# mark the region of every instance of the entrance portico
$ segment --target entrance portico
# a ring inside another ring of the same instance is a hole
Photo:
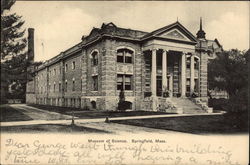
[[[142,47],[144,54],[145,63],[146,71],[145,75],[146,92],[151,92],[151,97],[162,97],[167,94],[171,97],[182,97],[191,96],[195,92],[199,92],[194,89],[198,89],[199,83],[197,75],[199,75],[200,70],[197,66],[199,63],[199,59],[196,55],[195,46],[197,42],[196,38],[182,26],[178,22],[172,26],[168,26],[153,32],[145,37],[145,41]],[[195,72],[195,65],[196,67],[196,75]]]
[[[174,96],[176,97],[180,95],[182,97],[186,97],[187,95],[191,95],[194,91],[194,84],[195,80],[194,73],[194,54],[190,53],[171,50],[157,49],[151,49],[153,50],[148,50],[149,52],[149,57],[151,54],[151,58],[149,59],[151,63],[151,67],[150,69],[151,73],[150,78],[150,85],[152,97],[157,96],[163,96],[163,92],[168,92],[169,96]],[[187,58],[188,56],[191,60],[191,64],[187,70],[186,66],[187,68]],[[189,86],[190,86],[190,88],[187,92],[187,85]],[[189,80],[187,84],[187,80]]]

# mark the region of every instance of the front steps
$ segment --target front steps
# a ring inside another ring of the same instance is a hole
[[[172,105],[176,107],[176,111],[178,111],[175,113],[191,114],[203,113],[207,113],[208,111],[204,108],[201,106],[196,104],[191,100],[188,98],[169,98],[169,100],[172,104]]]
[[[142,110],[149,111],[158,111],[170,113],[185,114],[190,114],[209,113],[213,113],[213,109],[208,107],[206,102],[204,102],[200,101],[200,98],[194,98],[196,99],[188,98],[184,98],[178,97],[180,98],[170,97],[166,98],[160,97],[147,97],[147,98],[143,100],[142,109]]]

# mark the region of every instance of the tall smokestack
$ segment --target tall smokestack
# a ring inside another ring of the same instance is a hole
[[[28,59],[31,63],[34,62],[34,28],[28,28]]]

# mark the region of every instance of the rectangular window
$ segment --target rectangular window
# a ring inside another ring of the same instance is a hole
[[[66,64],[65,64],[65,71],[66,73],[68,69],[68,65]]]
[[[125,77],[125,90],[131,90],[132,88],[132,84],[131,77],[133,76],[127,75]]]
[[[98,76],[94,76],[92,77],[93,81],[93,91],[98,91]]]
[[[128,90],[132,90],[132,76],[130,75],[124,75],[118,74],[117,77],[117,90],[123,90],[121,89]]]
[[[56,75],[56,69],[54,69],[54,75]]]
[[[191,64],[191,57],[187,57],[186,60],[186,68],[189,69],[190,69],[191,65],[190,62]]]
[[[117,90],[122,90],[123,88],[123,75],[119,74],[117,76]]]
[[[61,83],[59,81],[59,92],[61,92]]]
[[[56,86],[55,82],[54,85],[54,91],[55,93]]]
[[[75,91],[75,81],[73,79],[72,86],[72,91]]]
[[[65,92],[67,92],[67,86],[68,86],[67,82],[65,82]]]
[[[72,64],[72,70],[76,69],[75,68],[75,61],[73,61]]]
[[[199,87],[199,86],[198,82],[199,83],[198,79],[196,79],[194,80],[195,84],[194,87],[194,91],[198,93],[199,89],[198,91]]]

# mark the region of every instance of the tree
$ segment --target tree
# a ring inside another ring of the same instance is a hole
[[[1,15],[4,11],[5,10],[9,10],[11,7],[15,2],[15,0],[2,0],[1,3]]]
[[[12,6],[15,2],[15,0],[1,0],[1,7],[2,5],[1,12],[1,98],[3,99],[7,97],[13,98],[12,95],[20,98],[24,98],[27,78],[26,79],[27,67],[27,53],[25,50],[27,44],[27,40],[24,36],[25,32],[22,28],[24,21],[20,18],[23,18],[15,13],[11,13],[7,10],[10,10]],[[12,83],[11,89],[12,93],[8,93],[8,89]]]
[[[15,56],[21,55],[19,54],[22,53],[26,53],[22,51],[25,49],[27,41],[26,38],[23,37],[25,33],[25,30],[21,30],[22,25],[24,24],[24,20],[21,20],[22,17],[17,15],[16,13],[10,14],[5,10],[9,9],[14,3],[14,1],[10,1],[12,3],[8,3],[9,1],[5,0],[2,1],[3,7],[3,9],[1,9],[1,60],[3,61],[7,60],[4,58],[8,57],[10,59]]]
[[[227,108],[232,111],[236,111],[245,110],[247,109],[247,83],[248,79],[247,70],[246,53],[242,51],[240,51],[236,49],[233,49],[229,51],[224,51],[218,54],[217,57],[208,64],[208,75],[209,89],[215,89],[224,90],[228,93],[229,97],[229,100],[228,105],[231,106]]]
[[[119,95],[118,110],[125,110],[125,105],[124,107],[125,100],[125,96],[124,91],[122,88]]]

